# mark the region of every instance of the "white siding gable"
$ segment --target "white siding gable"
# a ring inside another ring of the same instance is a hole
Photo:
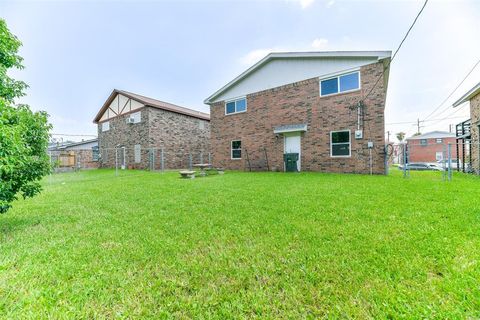
[[[362,66],[377,62],[379,57],[321,57],[315,58],[310,57],[306,58],[297,58],[293,59],[285,58],[278,58],[270,60],[253,72],[249,74],[212,100],[212,102],[227,100],[253,93],[304,80],[319,77],[324,77],[341,72],[357,69]]]

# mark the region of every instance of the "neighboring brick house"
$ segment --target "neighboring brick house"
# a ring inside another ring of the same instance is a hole
[[[94,123],[98,124],[98,133],[101,167],[114,167],[117,162],[120,168],[152,169],[169,169],[184,168],[189,165],[189,161],[200,162],[206,162],[209,152],[210,126],[208,114],[132,93],[115,89],[106,101],[94,119]]]
[[[51,158],[52,163],[54,163],[56,171],[63,171],[74,168],[83,169],[91,169],[98,168],[99,164],[98,161],[99,157],[98,146],[98,140],[96,137],[95,139],[83,140],[79,142],[72,142],[52,144],[48,149],[49,155]]]
[[[385,167],[384,111],[388,81],[388,67],[391,51],[371,52],[351,52],[325,52],[271,53],[208,98],[204,102],[211,106],[211,141],[214,165],[230,169],[285,170],[284,153],[298,154],[297,170],[350,173],[369,173],[384,174]]]
[[[446,159],[448,144],[451,144],[451,159],[457,159],[456,140],[456,135],[453,133],[441,131],[434,131],[408,138],[407,139],[408,161],[412,163],[417,162],[423,162],[432,163]]]
[[[463,104],[469,102],[470,106],[470,119],[456,125],[457,139],[459,148],[470,150],[467,155],[465,151],[465,157],[463,157],[463,163],[470,162],[472,170],[478,174],[480,174],[480,165],[479,161],[480,157],[480,146],[479,148],[480,140],[480,83],[479,83],[471,89],[452,105],[454,108]],[[461,170],[466,171],[471,171],[463,165]]]

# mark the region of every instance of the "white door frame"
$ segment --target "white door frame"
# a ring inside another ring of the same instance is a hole
[[[286,150],[286,145],[287,147],[286,141],[288,137],[294,137],[298,136],[299,138],[299,148],[298,152],[299,154],[299,158],[297,164],[297,168],[300,173],[301,169],[301,159],[302,153],[301,155],[302,136],[302,132],[299,131],[295,132],[283,133],[284,139],[284,154],[287,153]],[[285,162],[284,165],[284,171],[286,170],[285,166]]]

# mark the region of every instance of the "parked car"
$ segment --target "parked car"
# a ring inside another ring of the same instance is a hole
[[[409,163],[405,165],[408,170],[425,171],[443,171],[444,169],[440,165],[433,163]],[[400,168],[398,169],[403,170],[403,165],[398,167]]]
[[[462,167],[462,163],[461,160],[455,159],[451,159],[451,164],[452,168],[457,168],[457,163],[459,164],[460,168]],[[437,163],[439,165],[442,167],[447,167],[448,165],[448,160],[446,159],[442,159],[444,160],[438,160]]]

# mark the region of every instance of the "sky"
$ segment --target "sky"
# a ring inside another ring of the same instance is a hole
[[[23,43],[20,53],[24,58],[25,69],[9,73],[15,78],[26,82],[31,86],[17,103],[28,103],[35,110],[46,110],[50,115],[54,137],[75,140],[86,139],[97,132],[92,120],[114,88],[130,91],[198,110],[208,112],[204,99],[270,52],[277,51],[392,50],[396,49],[422,5],[424,1],[341,1],[337,0],[201,1],[0,1],[0,18],[5,19],[10,29]],[[435,120],[421,122],[421,132],[436,130],[449,130],[449,125],[468,119],[468,104],[452,110],[451,104],[480,81],[480,64],[435,114],[430,115],[450,94],[480,58],[480,1],[430,1],[391,66],[385,113],[387,130],[392,136],[401,131],[406,132],[408,136],[416,132],[416,120]]]

